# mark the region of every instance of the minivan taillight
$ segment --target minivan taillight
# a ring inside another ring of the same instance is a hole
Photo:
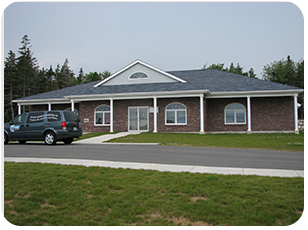
[[[66,130],[66,122],[64,120],[62,123],[62,129],[65,130]]]

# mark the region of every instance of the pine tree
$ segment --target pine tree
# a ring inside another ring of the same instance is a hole
[[[46,92],[51,91],[56,89],[55,82],[55,74],[53,70],[51,64],[50,67],[48,71],[47,70],[45,74],[46,84],[46,89],[45,87]]]
[[[20,55],[17,60],[17,72],[16,77],[20,83],[21,89],[22,94],[19,96],[24,97],[32,95],[36,93],[35,91],[37,87],[36,83],[37,79],[36,78],[38,71],[38,67],[36,58],[33,57],[33,53],[30,50],[31,46],[30,45],[30,40],[27,35],[24,35],[21,42],[22,43],[22,47],[18,51]],[[23,112],[25,112],[25,106],[23,106]]]
[[[79,74],[77,78],[78,84],[81,84],[83,81],[85,77],[84,74],[82,67],[81,67],[79,71]]]
[[[250,67],[249,74],[248,76],[252,78],[256,78],[256,73],[255,75],[254,70],[255,69],[251,68]]]
[[[72,70],[70,68],[68,64],[69,64],[69,62],[67,58],[66,58],[63,65],[62,66],[59,72],[57,72],[57,71],[59,68],[59,63],[56,70],[56,79],[58,84],[58,87],[59,89],[64,88],[75,85],[77,84],[77,80],[74,76],[74,74]]]
[[[17,69],[16,58],[15,53],[10,50],[7,57],[5,62],[4,75],[4,118],[5,122],[10,120],[15,117],[16,111],[16,106],[13,105],[12,100],[15,99],[18,94],[17,90],[17,86],[20,82],[16,82],[16,77]]]

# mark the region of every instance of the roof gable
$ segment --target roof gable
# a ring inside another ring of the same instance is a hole
[[[124,85],[137,84],[160,83],[175,82],[186,83],[186,81],[182,79],[164,71],[150,65],[139,60],[136,61],[123,68],[97,84],[93,86],[96,87],[103,85]],[[140,78],[137,77],[140,76]]]

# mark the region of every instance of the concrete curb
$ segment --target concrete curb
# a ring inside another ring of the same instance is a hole
[[[234,175],[256,175],[261,176],[284,177],[304,177],[304,170],[288,170],[268,169],[246,168],[237,168],[215,167],[200,166],[180,165],[159,164],[151,163],[120,162],[116,161],[103,161],[97,160],[75,159],[68,159],[46,158],[30,158],[8,157],[4,157],[4,162],[24,162],[47,163],[69,165],[80,165],[89,167],[92,166],[104,167],[119,168],[141,169],[148,170],[153,170],[175,172],[207,173],[213,174]]]

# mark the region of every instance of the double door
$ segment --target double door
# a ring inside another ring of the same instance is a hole
[[[149,118],[148,107],[129,107],[128,110],[128,127],[129,131],[148,131],[149,129]]]

